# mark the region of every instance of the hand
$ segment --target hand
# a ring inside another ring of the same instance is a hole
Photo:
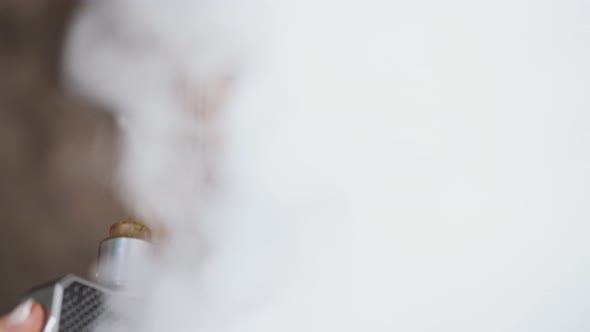
[[[42,331],[45,319],[43,309],[41,305],[31,300],[27,300],[18,306],[10,313],[1,317],[0,318],[0,332],[40,332]]]

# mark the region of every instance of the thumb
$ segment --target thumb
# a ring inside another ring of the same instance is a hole
[[[44,321],[44,313],[41,305],[29,299],[19,305],[9,314],[0,318],[0,332],[42,332]]]

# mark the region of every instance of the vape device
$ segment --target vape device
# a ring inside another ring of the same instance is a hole
[[[105,303],[109,296],[137,278],[134,274],[137,268],[136,264],[143,261],[152,254],[153,247],[150,242],[151,232],[146,226],[140,223],[129,221],[123,221],[113,225],[110,230],[110,236],[100,243],[95,280],[91,281],[72,275],[67,275],[56,281],[36,287],[29,292],[25,298],[31,298],[38,302],[44,307],[47,319],[43,332],[76,332],[91,331],[102,319],[108,319],[109,314],[106,310]]]

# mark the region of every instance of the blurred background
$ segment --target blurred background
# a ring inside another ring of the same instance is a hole
[[[116,128],[108,113],[65,93],[60,82],[60,52],[70,18],[74,12],[76,2],[63,0],[1,0],[0,6],[0,313],[7,312],[30,287],[68,273],[87,275],[96,256],[99,241],[107,235],[109,225],[123,218],[124,214],[113,195],[113,166],[116,155]]]

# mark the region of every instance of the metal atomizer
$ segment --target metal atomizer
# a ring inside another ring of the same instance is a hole
[[[43,332],[73,332],[90,331],[108,314],[105,309],[105,302],[109,295],[136,279],[135,273],[138,262],[143,262],[148,257],[152,255],[151,232],[145,225],[137,222],[124,221],[111,225],[109,237],[100,243],[95,280],[91,281],[72,275],[66,275],[58,280],[35,288],[29,292],[25,298],[31,298],[39,303],[44,307],[47,319]]]

